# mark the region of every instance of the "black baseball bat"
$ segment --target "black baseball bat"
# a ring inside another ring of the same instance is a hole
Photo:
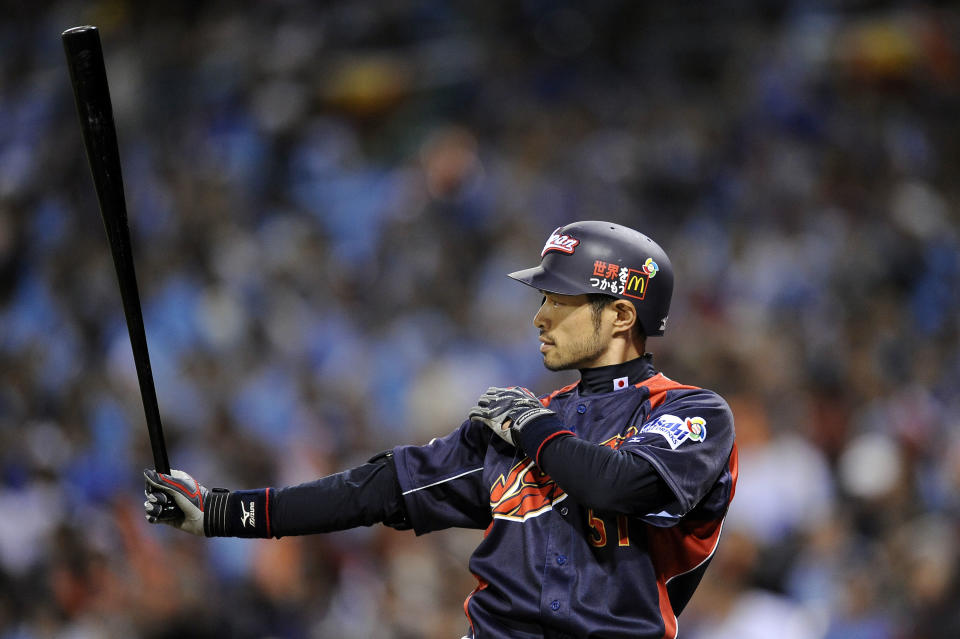
[[[86,151],[116,271],[142,398],[155,467],[158,472],[166,473],[170,471],[150,362],[132,253],[116,132],[99,32],[95,26],[79,26],[64,31],[61,36],[64,46]]]

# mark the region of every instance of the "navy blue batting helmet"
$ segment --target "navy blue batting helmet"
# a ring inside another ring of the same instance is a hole
[[[633,229],[614,223],[598,221],[579,221],[557,228],[549,237],[541,253],[541,265],[508,274],[511,278],[542,291],[566,295],[574,295],[598,293],[629,301],[635,306],[639,323],[648,337],[664,335],[673,289],[673,270],[669,259],[661,247],[645,235]]]

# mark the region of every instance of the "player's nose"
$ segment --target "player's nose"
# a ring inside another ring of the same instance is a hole
[[[547,330],[548,326],[548,323],[545,310],[547,305],[543,302],[535,315],[533,319],[533,325],[541,331]]]

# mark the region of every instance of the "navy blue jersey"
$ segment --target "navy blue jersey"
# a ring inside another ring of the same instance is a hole
[[[475,639],[533,637],[622,637],[659,639],[677,637],[677,616],[689,600],[718,544],[723,519],[735,489],[737,462],[732,415],[723,399],[711,391],[683,385],[657,374],[634,386],[608,393],[581,395],[575,383],[540,399],[560,416],[566,427],[582,440],[636,454],[650,463],[672,492],[674,500],[659,512],[638,512],[626,505],[617,512],[602,512],[575,500],[519,449],[506,443],[480,423],[465,422],[451,434],[423,446],[400,446],[394,450],[397,473],[409,521],[418,534],[451,527],[485,528],[484,538],[469,561],[479,585],[463,604]]]

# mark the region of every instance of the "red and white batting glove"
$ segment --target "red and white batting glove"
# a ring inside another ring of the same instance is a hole
[[[144,504],[146,520],[151,523],[164,523],[198,536],[212,536],[209,513],[215,510],[218,502],[225,502],[229,492],[223,489],[209,490],[188,474],[179,470],[172,470],[170,474],[159,473],[152,469],[146,469],[143,474],[146,482],[145,489],[146,500]]]

